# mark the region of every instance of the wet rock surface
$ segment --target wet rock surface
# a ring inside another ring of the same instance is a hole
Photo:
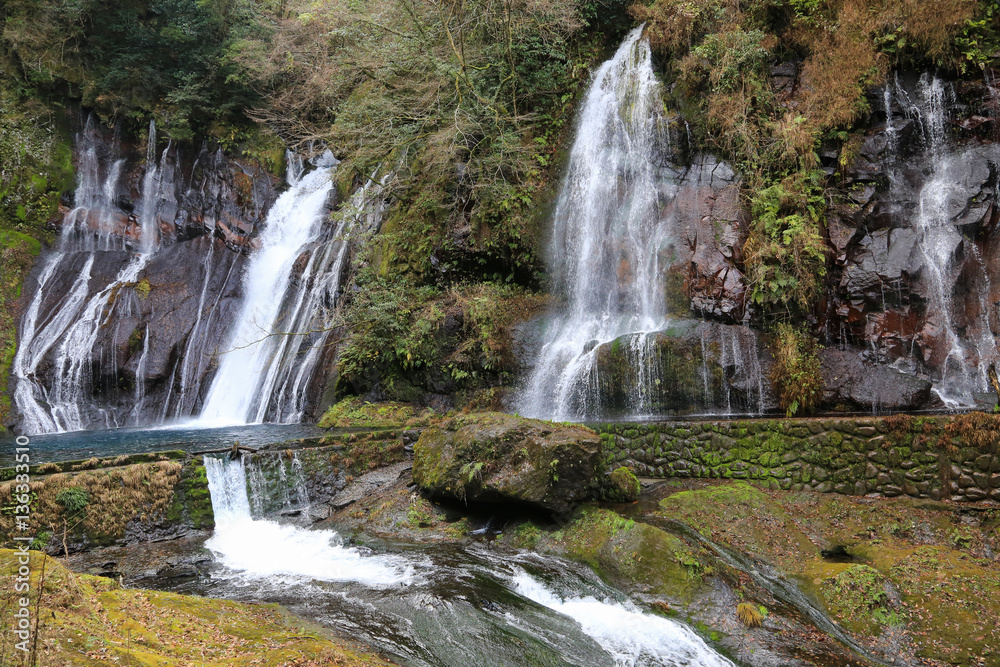
[[[637,401],[652,408],[650,413],[663,415],[721,411],[731,413],[765,413],[776,408],[777,404],[768,379],[771,363],[765,339],[749,327],[688,319],[671,320],[669,328],[648,334],[631,334],[601,345],[596,350],[596,390],[600,405],[606,408],[606,418],[634,415]]]
[[[820,354],[824,391],[823,402],[831,406],[844,406],[850,409],[878,411],[900,411],[917,410],[932,403],[932,383],[886,365],[867,363],[857,351],[823,350]]]

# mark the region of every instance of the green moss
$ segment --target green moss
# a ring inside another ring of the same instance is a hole
[[[44,594],[38,602],[39,615],[44,618],[45,654],[38,664],[70,664],[91,667],[114,664],[150,667],[178,664],[250,664],[265,661],[269,664],[320,664],[350,667],[388,667],[389,662],[349,647],[322,628],[293,618],[286,610],[274,604],[253,604],[151,591],[124,589],[109,578],[73,574],[58,559],[45,558]],[[41,590],[42,554],[32,554],[30,598],[35,605],[35,592]],[[13,576],[18,566],[16,552],[0,550],[0,572],[5,578]],[[0,614],[13,615],[15,597],[0,598]],[[14,649],[6,644],[7,656]]]
[[[427,424],[429,416],[428,411],[411,405],[393,402],[371,403],[355,398],[347,398],[330,407],[319,420],[318,426],[322,428],[342,427],[353,428],[390,428],[406,426],[421,426]]]
[[[618,503],[631,502],[637,500],[641,492],[640,482],[631,469],[623,466],[616,469],[610,474],[604,484],[602,494],[605,501]]]
[[[514,544],[533,542],[536,551],[555,553],[590,566],[609,581],[682,600],[690,599],[711,571],[683,541],[671,534],[649,525],[626,519],[611,511],[589,507],[583,509],[576,519],[559,531],[549,532],[527,529],[514,535]]]
[[[835,613],[844,620],[849,628],[867,634],[877,633],[879,627],[903,625],[906,617],[902,609],[892,602],[887,589],[889,582],[878,570],[866,565],[851,565],[824,584],[829,587],[827,598]]]

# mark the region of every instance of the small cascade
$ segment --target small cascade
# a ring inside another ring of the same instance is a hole
[[[983,260],[974,242],[964,236],[960,228],[965,199],[963,178],[969,161],[977,159],[952,143],[949,134],[949,106],[954,100],[953,87],[936,76],[924,73],[916,84],[915,94],[910,94],[897,78],[885,88],[884,96],[887,125],[887,171],[893,200],[907,200],[912,159],[900,159],[897,153],[897,123],[893,113],[894,102],[899,105],[907,120],[916,124],[924,145],[922,160],[929,172],[915,196],[917,207],[910,217],[915,231],[926,301],[925,328],[921,334],[938,396],[950,407],[975,405],[974,392],[987,390],[986,369],[1000,356],[989,323],[988,297],[989,281]],[[979,321],[957,323],[954,293],[960,286],[963,263],[979,263],[983,278],[979,282]]]
[[[157,134],[154,120],[151,120],[148,135],[145,173],[143,178],[142,195],[140,206],[138,250],[143,254],[151,254],[159,247],[161,234],[160,227],[160,214],[165,205],[172,205],[175,209],[177,203],[175,191],[174,174],[175,161],[170,161],[169,156],[172,146],[172,141],[168,143],[157,162],[156,146]]]
[[[215,533],[206,543],[206,547],[217,553],[222,565],[255,578],[286,576],[299,579],[339,582],[356,582],[375,588],[398,585],[413,580],[413,568],[402,557],[369,555],[356,548],[342,546],[344,542],[334,530],[311,530],[254,517],[253,504],[248,495],[248,464],[245,456],[234,459],[206,456],[204,460],[215,520]],[[265,498],[260,500],[263,507],[274,503],[274,498]],[[251,481],[256,473],[253,464],[249,464]]]
[[[229,350],[224,354],[201,413],[201,423],[257,423],[267,421],[295,422],[303,418],[317,367],[327,351],[326,344],[332,328],[329,318],[338,297],[340,283],[349,255],[349,239],[358,232],[377,230],[385,205],[383,184],[371,180],[335,213],[335,224],[324,225],[324,214],[332,185],[330,173],[337,163],[329,151],[315,161],[315,169],[307,173],[301,159],[289,153],[288,179],[291,188],[279,198],[269,214],[266,228],[260,237],[261,248],[255,252],[244,278],[246,295]],[[296,265],[302,266],[300,274],[294,275]]]
[[[761,360],[758,338],[754,331],[747,327],[722,327],[719,337],[720,363],[724,369],[732,369],[732,373],[727,372],[723,376],[726,401],[726,414],[749,414],[760,415],[765,413],[769,406],[770,383]]]
[[[567,616],[579,623],[583,632],[599,643],[612,657],[616,666],[671,667],[681,665],[697,665],[701,667],[734,667],[732,662],[711,650],[703,640],[689,628],[666,618],[645,613],[632,604],[586,597],[559,594],[522,570],[514,579],[514,587],[517,593],[545,607]]]
[[[309,507],[309,497],[305,476],[297,454],[292,453],[290,457],[282,456],[258,456],[250,467],[248,477],[251,493],[250,501],[254,517],[260,517],[279,512],[285,512]]]
[[[251,518],[251,511],[247,488],[246,464],[243,455],[233,460],[206,456],[204,462],[212,503],[215,522],[217,526],[224,526]]]
[[[209,290],[213,269],[213,257],[216,250],[214,244],[208,244],[202,264],[204,276],[200,290],[195,322],[187,339],[180,365],[180,372],[178,394],[175,400],[174,416],[178,417],[190,414],[194,408],[194,403],[197,398],[200,378],[204,376],[204,371],[210,360],[204,348],[209,337],[205,334],[210,330],[211,319],[218,310],[217,306],[221,293],[215,295],[214,302],[206,317],[206,306],[210,297]],[[173,378],[168,386],[173,387]],[[231,263],[230,270],[235,265]]]
[[[557,292],[567,297],[562,314],[549,323],[536,364],[518,405],[521,414],[556,419],[580,419],[600,413],[601,407],[593,392],[599,346],[632,333],[628,351],[637,368],[649,368],[654,346],[648,334],[663,329],[667,322],[663,277],[669,258],[670,225],[660,219],[661,187],[667,185],[659,165],[669,148],[659,83],[654,75],[650,48],[639,27],[631,32],[613,57],[598,69],[583,105],[566,175],[556,206],[549,256]],[[630,403],[639,413],[650,410],[646,385],[634,384]]]
[[[161,169],[156,165],[156,131],[155,120],[150,119],[148,135],[146,161],[146,169],[143,181],[143,197],[141,205],[140,230],[140,251],[144,254],[150,254],[158,245],[159,233],[157,214],[158,193],[160,186]],[[164,158],[169,149],[169,145],[164,151]]]
[[[145,377],[146,370],[149,353],[149,344],[150,338],[148,325],[143,329],[142,340],[142,351],[136,369],[136,378],[141,378]],[[135,383],[134,396],[135,406],[133,410],[136,423],[138,423],[139,417],[142,413],[146,395],[145,386],[144,382],[138,381]]]

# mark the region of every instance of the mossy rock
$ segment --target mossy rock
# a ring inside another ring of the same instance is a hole
[[[621,503],[636,501],[641,493],[641,485],[634,473],[627,467],[623,466],[614,470],[607,478],[602,493],[602,497],[605,501]]]
[[[499,413],[482,413],[459,416],[439,426],[426,429],[416,443],[413,476],[416,483],[433,498],[476,504],[521,506],[557,515],[565,515],[582,502],[595,496],[598,489],[597,477],[601,462],[600,438],[593,430],[582,426],[558,424]]]
[[[690,600],[712,572],[712,568],[679,537],[651,525],[624,518],[612,511],[586,506],[565,527],[556,531],[542,531],[530,524],[520,525],[502,539],[518,548],[531,548],[540,553],[552,553],[590,566],[604,578],[627,589],[642,590],[645,594],[664,595],[677,600]]]
[[[390,402],[372,403],[356,398],[347,398],[328,408],[317,424],[321,428],[378,428],[408,426],[424,426],[428,421],[428,411],[406,403]]]

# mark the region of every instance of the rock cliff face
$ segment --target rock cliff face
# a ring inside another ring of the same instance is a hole
[[[22,431],[32,433],[144,423],[193,414],[201,401],[206,379],[214,371],[214,357],[225,343],[242,294],[241,277],[245,254],[252,250],[252,236],[276,197],[277,180],[254,162],[238,161],[206,148],[192,155],[169,146],[148,150],[145,163],[133,147],[88,121],[77,138],[78,189],[64,201],[57,245],[42,254],[24,288],[25,310],[19,330],[20,347],[14,364],[15,396]],[[140,253],[151,238],[153,252]]]
[[[826,150],[820,156],[830,184],[827,230],[829,272],[812,330],[826,348],[820,353],[826,385],[824,404],[827,408],[902,410],[989,402],[986,369],[999,357],[993,331],[1000,331],[996,305],[1000,300],[1000,264],[998,182],[1000,171],[1000,91],[984,83],[943,81],[930,74],[899,73],[885,87],[870,92],[868,118],[842,148]],[[750,216],[739,196],[738,179],[729,167],[706,156],[696,156],[679,180],[686,185],[662,213],[681,220],[666,298],[705,319],[732,325],[750,325],[758,331],[768,328],[748,300],[748,284],[740,269]],[[708,384],[703,396],[674,401],[690,410],[732,405],[731,391],[718,391]],[[795,96],[797,67],[787,64],[773,69],[773,86]],[[767,373],[771,364],[766,354],[753,361]],[[742,361],[729,360],[730,371],[745,374]],[[709,345],[703,354],[693,351],[695,358],[711,357]],[[775,405],[766,401],[757,405],[765,410]]]

